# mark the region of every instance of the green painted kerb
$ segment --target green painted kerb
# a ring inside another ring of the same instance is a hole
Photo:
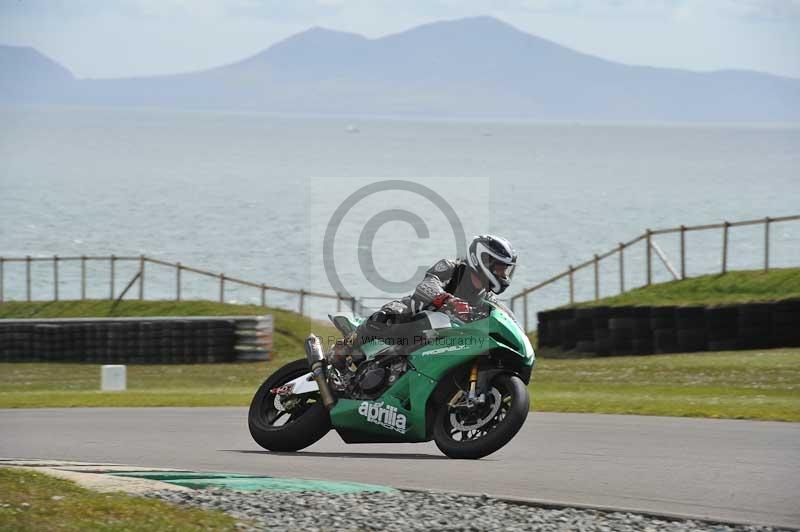
[[[350,482],[280,478],[231,473],[212,473],[181,471],[133,471],[131,472],[114,472],[109,474],[116,476],[156,480],[190,488],[199,489],[211,487],[245,491],[269,490],[274,491],[318,491],[330,493],[375,492],[387,492],[396,491],[392,488],[383,486]]]

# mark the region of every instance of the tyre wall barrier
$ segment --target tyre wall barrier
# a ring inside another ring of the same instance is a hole
[[[562,350],[599,355],[623,355],[727,350],[800,346],[800,298],[770,303],[754,303],[711,306],[668,306],[588,307],[555,309],[538,313],[538,346],[558,348]]]
[[[268,360],[272,347],[273,319],[271,315],[261,316],[208,317],[52,319],[0,320],[0,362],[71,362],[108,363],[210,363],[249,360]]]

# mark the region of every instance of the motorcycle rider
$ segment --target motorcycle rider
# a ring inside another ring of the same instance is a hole
[[[492,235],[479,235],[470,242],[467,259],[442,259],[431,267],[412,295],[385,304],[360,325],[346,343],[352,344],[347,349],[339,351],[336,358],[341,360],[352,352],[355,360],[358,346],[374,339],[388,339],[395,335],[403,336],[392,331],[393,325],[411,322],[418,313],[428,310],[446,310],[462,320],[469,320],[472,307],[478,306],[485,299],[490,299],[506,290],[510,284],[518,256],[507,239]]]

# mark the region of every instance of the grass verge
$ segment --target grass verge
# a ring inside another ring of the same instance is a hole
[[[597,358],[572,360],[538,359],[531,388],[534,410],[544,411],[608,413],[791,421],[800,421],[800,348],[782,349]]]
[[[707,275],[683,280],[657,284],[632,290],[622,294],[593,301],[579,303],[573,306],[618,306],[637,305],[646,306],[695,305],[709,305],[772,301],[800,296],[800,268],[784,268],[767,271],[735,271],[724,274]]]
[[[626,357],[610,357],[574,360],[538,359],[530,386],[533,409],[539,411],[608,413],[800,421],[800,349],[782,349]],[[200,365],[128,365],[128,392],[99,392],[99,365],[82,364],[10,363],[0,364],[0,408],[104,406],[246,406],[258,386],[281,362],[266,363]]]
[[[69,481],[54,478],[40,473],[10,468],[0,467],[0,530],[17,531],[193,531],[198,530],[235,531],[236,520],[222,512],[183,508],[160,501],[116,493],[100,493],[82,488]]]

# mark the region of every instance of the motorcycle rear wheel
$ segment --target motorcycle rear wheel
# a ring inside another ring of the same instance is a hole
[[[452,394],[448,394],[448,400],[441,405],[435,419],[433,433],[435,444],[448,457],[459,459],[479,459],[495,452],[508,443],[519,431],[527,418],[530,402],[527,388],[518,376],[507,374],[499,374],[492,381],[485,406],[476,408],[475,412],[464,414],[464,410],[454,410],[449,405],[449,401],[458,390],[454,390]]]
[[[279,410],[275,394],[271,393],[272,389],[279,387],[310,371],[306,359],[301,359],[283,366],[264,381],[251,402],[248,417],[248,425],[252,437],[260,446],[270,451],[285,452],[297,451],[311,445],[323,437],[331,428],[330,416],[317,394],[310,394],[303,397],[292,409]]]

